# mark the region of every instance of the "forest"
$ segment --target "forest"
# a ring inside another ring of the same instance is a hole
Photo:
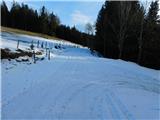
[[[158,13],[159,9],[158,0],[148,3],[142,3],[138,1],[106,1],[101,8],[98,15],[97,14],[97,19],[95,25],[95,33],[93,33],[93,26],[87,24],[86,28],[88,32],[85,33],[78,30],[74,27],[67,26],[61,23],[59,17],[53,13],[49,13],[43,5],[39,12],[31,8],[27,5],[22,3],[21,6],[18,2],[13,2],[10,11],[7,7],[5,1],[2,1],[1,6],[1,25],[7,27],[16,28],[24,30],[29,31],[46,34],[70,41],[85,46],[89,47],[93,51],[97,51],[103,56],[109,58],[118,59],[122,59],[127,61],[131,61],[143,66],[156,69],[160,69],[160,19]]]

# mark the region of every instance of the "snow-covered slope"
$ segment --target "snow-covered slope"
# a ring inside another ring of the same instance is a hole
[[[41,61],[37,61],[35,65],[32,61],[24,62],[18,62],[15,60],[10,61],[5,59],[1,61],[2,71],[2,118],[5,119],[97,119],[127,119],[131,120],[140,119],[160,119],[160,71],[141,67],[136,64],[119,60],[100,58],[92,55],[88,49],[65,41],[50,40],[38,37],[22,35],[12,34],[1,32],[1,48],[9,48],[14,51],[16,50],[17,40],[21,40],[19,48],[28,50],[31,40],[33,40],[35,44],[38,40],[42,42],[47,41],[51,47],[51,60],[48,60],[45,56],[45,49],[43,55],[45,59]],[[64,49],[55,49],[54,45],[61,44]],[[41,48],[36,48],[36,50],[43,49]]]

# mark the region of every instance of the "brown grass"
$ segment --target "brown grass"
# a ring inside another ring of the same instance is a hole
[[[37,33],[29,31],[22,30],[13,28],[5,27],[1,26],[1,31],[4,32],[8,32],[13,33],[22,34],[34,36],[37,36],[49,39],[53,39],[60,40],[62,39],[56,37],[47,35],[45,34]]]

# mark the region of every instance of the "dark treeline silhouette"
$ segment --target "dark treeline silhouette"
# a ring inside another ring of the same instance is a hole
[[[21,29],[30,31],[42,33],[51,35],[55,32],[56,28],[60,22],[59,21],[58,17],[52,13],[51,14],[47,13],[47,12],[44,6],[41,9],[39,15],[37,11],[38,10],[34,10],[28,7],[29,6],[22,3],[20,6],[17,2],[13,2],[10,12],[8,9],[4,1],[3,1],[1,5],[1,17],[2,15],[1,25],[4,26]]]
[[[71,27],[61,24],[58,16],[53,13],[48,13],[44,5],[39,12],[30,8],[24,4],[20,5],[14,1],[10,11],[8,9],[4,1],[2,1],[1,6],[1,25],[4,26],[26,30],[46,34],[56,36],[63,39],[86,46],[88,46],[91,50],[95,50],[102,54],[105,57],[117,59],[121,59],[129,61],[132,61],[144,66],[157,69],[160,69],[160,25],[158,13],[159,8],[158,1],[151,2],[149,9],[147,11],[147,5],[143,4],[143,5],[138,1],[106,1],[99,12],[96,23],[95,27],[96,31],[94,36],[93,33],[93,28],[89,23],[87,26],[88,31],[89,32],[85,33],[78,31],[75,27]]]
[[[147,11],[146,13],[147,6],[145,4],[141,5],[139,1],[115,1],[117,2],[111,1],[106,1],[104,5],[102,7],[99,13],[96,24],[96,31],[95,44],[94,48],[101,53],[106,57],[127,60],[135,62],[141,65],[153,68],[160,69],[160,28],[158,12],[159,10],[158,1],[152,2],[151,2],[148,13]]]
[[[86,46],[87,46],[87,40],[93,39],[93,35],[89,35],[85,33],[83,33],[79,31],[74,27],[70,27],[65,25],[60,24],[60,20],[59,20],[58,16],[53,13],[49,13],[45,7],[44,6],[39,10],[41,11],[33,10],[34,9],[27,7],[29,6],[22,3],[21,5],[16,2],[13,2],[10,11],[8,9],[6,5],[5,1],[2,1],[1,6],[1,25],[3,26],[21,29],[34,32],[46,34],[53,36],[56,36],[62,39],[63,39],[76,43]]]

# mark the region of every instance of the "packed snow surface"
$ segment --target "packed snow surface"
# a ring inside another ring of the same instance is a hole
[[[1,48],[8,48],[16,52],[17,40],[20,40],[19,48],[25,50],[29,48],[31,41],[33,41],[35,46],[35,51],[43,50],[43,55],[44,59],[33,64],[32,58],[27,62],[18,62],[15,60],[10,60],[4,59],[1,61],[2,71],[2,101],[1,99],[2,107],[2,119],[74,119],[127,119],[131,120],[140,119],[160,119],[160,71],[142,67],[134,63],[117,60],[101,58],[95,55],[91,54],[90,50],[86,48],[68,42],[56,40],[51,40],[43,38],[24,35],[13,34],[5,32],[1,32]],[[39,39],[40,43],[47,42],[48,47],[51,51],[51,58],[49,61],[44,48],[36,48],[36,44]],[[59,45],[62,47],[56,50],[55,46]]]

